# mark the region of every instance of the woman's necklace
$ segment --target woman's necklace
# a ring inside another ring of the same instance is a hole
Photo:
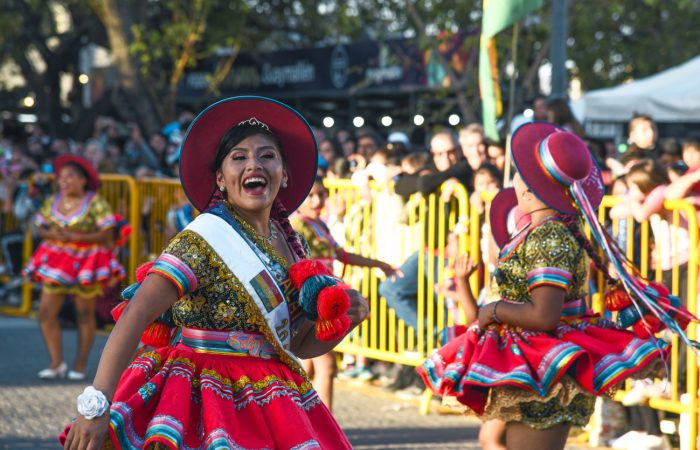
[[[289,262],[279,254],[273,245],[273,242],[279,237],[273,221],[269,220],[270,236],[263,236],[258,233],[253,226],[243,219],[239,213],[235,209],[228,201],[223,201],[229,211],[238,222],[257,244],[274,260],[287,270],[289,266]]]
[[[67,196],[62,196],[61,199],[61,205],[63,210],[67,212],[73,210],[74,208],[82,199],[75,199],[71,200],[66,197]]]

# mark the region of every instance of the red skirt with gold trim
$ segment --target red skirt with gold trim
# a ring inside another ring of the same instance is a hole
[[[181,343],[173,347],[166,347],[138,356],[123,374],[114,397],[110,412],[110,439],[116,449],[141,449],[158,444],[171,449],[314,449],[347,449],[352,448],[344,434],[309,382],[295,373],[278,359],[200,352]],[[63,444],[70,425],[59,438]]]
[[[55,241],[44,241],[37,248],[34,254],[24,270],[24,275],[34,281],[44,285],[69,287],[74,286],[91,286],[97,284],[105,284],[111,281],[117,281],[125,278],[125,270],[116,259],[113,252],[108,248],[94,244],[84,243],[66,243]]]

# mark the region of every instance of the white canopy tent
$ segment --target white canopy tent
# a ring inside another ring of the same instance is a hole
[[[591,91],[575,102],[572,107],[577,117],[588,122],[627,122],[636,113],[649,115],[657,122],[682,122],[687,123],[700,122],[700,55],[678,66],[666,70],[654,75],[615,87]]]

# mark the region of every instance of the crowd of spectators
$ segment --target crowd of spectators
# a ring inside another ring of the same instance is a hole
[[[652,231],[649,243],[642,243],[639,232],[634,234],[636,250],[646,244],[652,251],[650,268],[661,272],[664,282],[671,284],[673,273],[680,274],[680,295],[684,303],[688,302],[685,281],[689,251],[687,216],[676,222],[663,208],[664,199],[689,198],[694,204],[700,197],[700,134],[659,139],[656,125],[651,117],[636,114],[628,123],[628,140],[618,144],[589,139],[564,100],[548,101],[540,96],[533,101],[534,119],[550,121],[584,138],[602,172],[607,192],[624,198],[619,207],[613,208],[610,216],[621,223],[616,230],[610,229],[624,249],[626,221],[639,222],[650,220]],[[445,128],[436,131],[423,142],[412,140],[407,133],[396,131],[383,135],[371,128],[350,129],[340,128],[331,133],[319,128],[314,129],[319,148],[319,177],[350,179],[356,186],[363,187],[371,180],[393,186],[392,193],[405,201],[414,193],[428,194],[439,191],[447,199],[459,184],[470,194],[470,206],[485,214],[488,205],[482,199],[481,192],[495,193],[509,183],[504,139],[499,142],[486,139],[482,125],[473,122],[459,129]],[[178,177],[180,143],[194,114],[184,111],[177,120],[156,133],[144,136],[137,124],[120,122],[110,117],[97,117],[91,137],[82,141],[60,139],[47,135],[41,125],[35,124],[26,138],[11,138],[0,134],[0,213],[26,223],[51,187],[46,176],[51,173],[53,158],[67,152],[83,155],[102,173],[128,174],[139,180],[154,177]],[[394,261],[405,276],[382,282],[380,292],[401,318],[411,325],[417,326],[416,304],[418,279],[418,258],[437,257],[420,249],[403,261]],[[344,207],[330,202],[327,208],[327,220],[333,232],[333,223],[343,222]],[[189,211],[186,217],[174,210],[172,221],[184,226],[193,212],[183,196],[177,206]],[[494,254],[485,241],[482,245],[482,263],[491,269],[495,263]],[[434,248],[439,245],[436,235],[425,235],[425,247]],[[341,228],[335,239],[342,244],[346,238]],[[34,181],[30,192],[28,181],[31,176]],[[638,263],[639,253],[632,256]]]

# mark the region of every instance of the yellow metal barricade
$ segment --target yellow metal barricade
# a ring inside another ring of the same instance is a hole
[[[168,215],[173,208],[182,204],[186,199],[180,183],[177,179],[162,179],[154,178],[144,180],[137,183],[137,188],[140,201],[137,212],[140,226],[134,243],[137,249],[138,263],[154,259],[163,251],[167,243],[176,232],[169,226]]]
[[[659,215],[655,219],[658,227],[665,227],[669,234],[671,248],[664,248],[659,244],[651,246],[655,236],[649,219],[636,225],[633,218],[627,219],[625,225],[619,220],[611,220],[611,230],[614,236],[620,233],[625,235],[625,250],[628,260],[638,263],[641,273],[647,278],[661,282],[663,276],[661,264],[654,263],[670,256],[672,264],[670,271],[671,283],[665,282],[673,294],[679,295],[682,284],[686,285],[686,298],[688,310],[697,316],[698,307],[698,228],[697,211],[693,205],[683,200],[666,200],[664,204],[664,212],[667,217],[667,225],[658,223]],[[697,357],[693,351],[686,351],[685,385],[679,382],[679,339],[674,336],[672,340],[673,347],[669,367],[670,396],[666,398],[658,397],[650,398],[648,403],[651,408],[678,414],[685,418],[688,424],[687,433],[680,436],[687,448],[695,448],[698,424],[698,372]],[[605,196],[599,210],[599,218],[603,223],[611,208],[622,200],[618,197]],[[690,339],[697,339],[697,325],[693,323],[688,326],[687,333]],[[602,300],[600,295],[593,306],[598,312],[602,311]],[[681,277],[681,269],[685,264],[687,273],[685,277]],[[620,390],[615,398],[620,400],[626,392]],[[602,276],[599,280],[599,292],[602,292]],[[687,252],[687,261],[680,260],[685,254]]]
[[[415,195],[404,205],[404,218],[400,220],[387,214],[386,210],[376,207],[374,200],[382,190],[381,185],[369,183],[369,194],[346,180],[327,180],[326,185],[329,189],[329,204],[343,203],[350,225],[345,249],[371,257],[380,257],[378,248],[387,243],[378,239],[381,227],[388,227],[394,235],[399,237],[400,246],[389,248],[402,262],[413,253],[436,255],[436,258],[418,258],[418,295],[417,308],[418,324],[417,330],[406,325],[378,294],[378,285],[383,276],[365,268],[353,268],[346,276],[346,281],[365,295],[369,301],[372,316],[338,347],[340,351],[408,365],[418,365],[439,345],[436,330],[442,330],[446,325],[454,323],[454,319],[446,313],[442,296],[437,296],[437,303],[433,302],[435,284],[442,279],[447,258],[445,254],[446,228],[453,228],[458,220],[467,221],[467,194],[463,188],[455,188],[454,198],[446,204],[437,193],[426,197]],[[435,241],[425,242],[424,237],[426,232],[437,237],[437,246]],[[466,251],[467,237],[461,237],[462,251]],[[361,220],[353,219],[352,214],[361,214]],[[430,218],[426,223],[424,217]]]

